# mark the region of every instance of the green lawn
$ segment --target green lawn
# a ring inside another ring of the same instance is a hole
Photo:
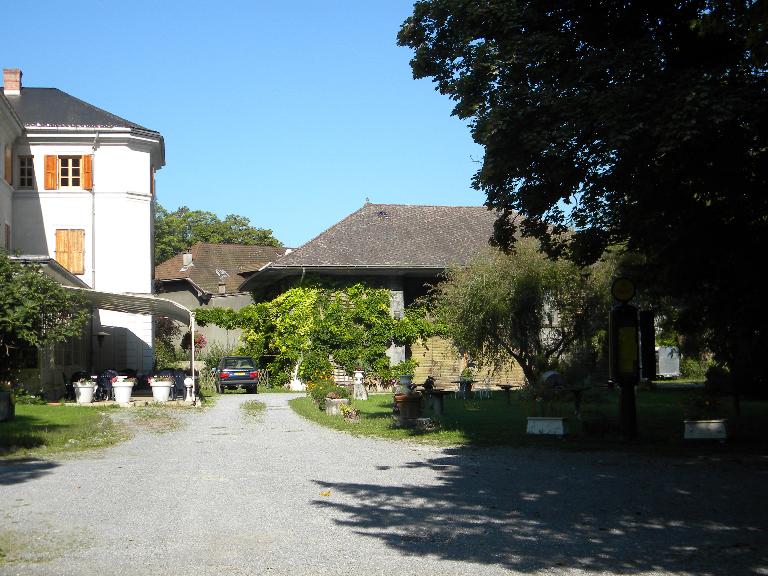
[[[16,418],[0,423],[0,457],[47,456],[53,454],[82,451],[112,445],[125,439],[128,435],[127,431],[110,418],[108,411],[117,408],[105,408],[20,404],[16,408]]]
[[[445,412],[436,431],[422,432],[393,428],[391,419],[392,395],[373,395],[366,401],[354,401],[352,405],[359,410],[361,418],[356,424],[339,417],[328,416],[316,408],[309,398],[299,398],[289,402],[297,413],[319,424],[354,434],[396,439],[404,439],[438,445],[524,446],[563,447],[579,450],[625,449],[689,453],[703,449],[712,450],[764,452],[768,437],[764,425],[768,420],[768,402],[742,402],[742,416],[736,418],[729,398],[722,399],[717,416],[728,418],[732,437],[727,444],[684,442],[682,438],[684,413],[692,398],[702,392],[697,390],[637,390],[639,439],[628,444],[618,437],[618,390],[597,390],[586,393],[582,405],[582,420],[573,417],[573,405],[570,401],[554,403],[548,415],[569,416],[569,436],[565,438],[526,435],[526,417],[536,413],[536,408],[513,392],[511,405],[507,405],[502,392],[494,392],[491,398],[463,400],[450,397],[445,398]],[[426,411],[425,416],[435,416]]]

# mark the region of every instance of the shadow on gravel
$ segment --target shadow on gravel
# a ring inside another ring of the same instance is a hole
[[[768,569],[768,499],[764,496],[768,478],[768,462],[760,458],[732,459],[725,463],[715,459],[663,460],[646,457],[503,450],[453,449],[423,461],[415,461],[399,469],[378,467],[390,483],[400,477],[407,482],[409,468],[430,467],[436,474],[435,485],[391,485],[315,482],[333,495],[313,503],[332,512],[336,523],[367,537],[382,539],[387,545],[405,555],[425,556],[495,565],[523,572],[575,568],[585,571],[629,574],[654,571],[687,572],[699,575],[765,574]]]
[[[7,460],[0,460],[0,485],[8,485],[20,483],[34,479],[43,476],[52,472],[54,468],[58,467],[57,463],[52,461],[31,459],[9,459]]]

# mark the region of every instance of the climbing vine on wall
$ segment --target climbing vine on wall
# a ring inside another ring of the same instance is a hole
[[[250,305],[238,311],[224,308],[200,308],[194,313],[199,324],[214,324],[227,329],[239,328],[243,330],[239,352],[259,359],[270,371],[272,382],[283,385],[290,380],[292,372],[298,363],[298,376],[304,381],[314,381],[329,377],[334,365],[351,372],[360,366],[369,373],[382,379],[392,378],[398,371],[398,366],[390,367],[386,351],[391,344],[406,345],[438,333],[438,329],[429,319],[423,309],[416,307],[407,309],[403,319],[394,319],[389,313],[389,292],[385,289],[370,287],[360,284],[337,288],[330,288],[317,285],[294,287],[268,302]]]

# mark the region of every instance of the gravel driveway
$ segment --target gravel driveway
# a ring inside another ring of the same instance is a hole
[[[257,418],[242,415],[238,405],[252,395],[226,395],[210,410],[185,414],[185,429],[161,435],[144,432],[125,443],[95,455],[58,461],[0,465],[0,536],[23,544],[23,558],[0,559],[0,574],[100,575],[189,575],[222,574],[329,575],[614,574],[768,574],[768,461],[754,457],[724,461],[665,459],[638,456],[507,449],[441,449],[355,437],[320,428],[297,417],[286,404],[291,395],[262,394],[269,410]]]

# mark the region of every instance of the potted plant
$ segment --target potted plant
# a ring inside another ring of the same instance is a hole
[[[347,389],[337,386],[326,393],[324,405],[326,414],[332,416],[341,415],[343,414],[341,406],[344,405],[349,405],[349,393]]]
[[[459,386],[458,395],[464,398],[468,398],[469,393],[471,392],[472,384],[476,381],[474,378],[474,373],[472,369],[467,365],[462,371],[459,378]]]
[[[168,402],[174,384],[173,380],[165,378],[160,378],[156,379],[152,379],[149,386],[151,387],[154,401],[163,403]]]
[[[95,386],[94,382],[89,379],[82,378],[73,383],[73,386],[75,390],[76,400],[77,404],[89,404],[93,402]]]
[[[120,376],[112,383],[115,400],[119,404],[128,404],[131,400],[132,391],[137,379],[133,377],[122,377]]]
[[[710,394],[698,394],[690,397],[684,406],[684,439],[696,440],[701,439],[710,439],[725,440],[727,436],[727,420],[717,416],[722,413],[720,399]]]

